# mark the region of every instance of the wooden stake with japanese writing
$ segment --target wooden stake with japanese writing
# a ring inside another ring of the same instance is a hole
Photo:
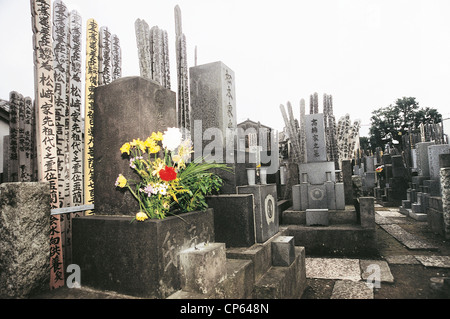
[[[99,38],[98,23],[93,19],[89,19],[87,22],[87,35],[86,58],[86,71],[85,75],[86,79],[85,84],[85,114],[84,155],[84,204],[94,204],[93,165],[93,144],[94,96],[94,91],[98,84],[98,58],[99,54],[98,50],[99,44]],[[86,215],[92,214],[92,211],[87,211]]]
[[[31,0],[31,6],[35,75],[35,94],[37,121],[36,127],[38,140],[37,142],[38,156],[38,180],[44,182],[48,182],[50,186],[50,192],[51,208],[58,208],[59,204],[58,193],[58,169],[56,141],[55,109],[54,100],[54,82],[53,59],[52,37],[51,30],[51,0]],[[58,215],[51,215],[50,244],[50,289],[54,289],[64,285],[64,271],[62,253],[60,219]]]

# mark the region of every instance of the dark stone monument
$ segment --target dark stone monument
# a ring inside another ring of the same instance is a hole
[[[255,217],[253,211],[253,196],[250,194],[234,194],[210,196],[207,199],[208,206],[214,210],[214,228],[216,241],[225,243],[227,247],[249,247],[256,243],[255,228]]]
[[[153,81],[142,77],[126,77],[117,80],[107,85],[97,87],[95,91],[93,137],[94,135],[94,192],[95,214],[100,215],[124,215],[137,213],[139,209],[137,202],[130,193],[122,190],[116,189],[115,182],[118,175],[131,173],[128,161],[123,158],[120,149],[123,144],[138,138],[144,140],[154,132],[159,131],[163,132],[169,127],[176,127],[177,123],[176,110],[176,94]]]
[[[254,206],[254,215],[255,225],[256,241],[259,243],[263,243],[278,232],[279,228],[279,221],[277,201],[276,184],[269,184],[265,185],[250,185],[237,187],[237,194],[253,194]]]
[[[214,222],[212,208],[204,212],[192,212],[176,216],[171,216],[161,220],[152,220],[130,223],[133,217],[115,216],[92,216],[80,217],[73,219],[73,262],[81,267],[81,284],[98,289],[110,290],[129,295],[147,298],[165,298],[181,288],[181,280],[179,275],[180,263],[179,256],[181,251],[188,249],[205,242],[214,242]]]

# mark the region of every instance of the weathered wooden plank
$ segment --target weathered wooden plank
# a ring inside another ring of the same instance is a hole
[[[48,182],[50,186],[50,203],[52,208],[58,208],[59,204],[58,195],[58,169],[56,141],[55,109],[54,100],[54,92],[55,86],[53,64],[53,53],[51,27],[51,0],[31,0],[32,27],[33,33],[34,58],[35,74],[35,98],[38,117],[38,121],[36,126],[38,133],[38,140],[37,145],[39,157],[38,177],[40,181]],[[52,289],[60,287],[64,285],[64,270],[62,256],[62,252],[60,220],[59,216],[51,216],[50,243],[50,288]]]
[[[85,94],[85,109],[84,160],[84,204],[93,204],[94,202],[93,167],[93,139],[94,91],[98,84],[99,75],[98,74],[98,55],[99,38],[98,23],[93,19],[89,19],[87,22],[87,40],[86,51]],[[86,214],[92,214],[89,210]]]

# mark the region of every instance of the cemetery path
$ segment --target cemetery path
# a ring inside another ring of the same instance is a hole
[[[376,207],[377,220],[376,233],[379,253],[379,257],[374,259],[385,260],[394,279],[393,283],[381,281],[380,287],[373,290],[373,299],[450,299],[450,291],[442,289],[442,279],[446,277],[450,278],[450,241],[439,235],[432,232],[429,228],[427,222],[419,221],[406,216],[399,216],[397,208]],[[307,278],[308,286],[303,295],[302,299],[332,299],[334,287],[341,280],[337,278]],[[384,225],[395,225],[397,229],[401,228],[408,237],[403,243],[400,235],[395,237],[384,229]],[[424,243],[427,245],[416,245],[408,246],[412,238],[420,243]],[[356,299],[361,298],[357,294],[352,297]]]

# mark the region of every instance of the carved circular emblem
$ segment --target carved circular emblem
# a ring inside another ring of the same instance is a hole
[[[310,196],[312,200],[322,200],[324,198],[324,194],[325,195],[323,190],[319,188],[314,188],[310,190]]]
[[[268,224],[271,223],[273,223],[275,218],[275,201],[274,197],[270,194],[268,194],[265,199],[265,208],[266,220]]]

